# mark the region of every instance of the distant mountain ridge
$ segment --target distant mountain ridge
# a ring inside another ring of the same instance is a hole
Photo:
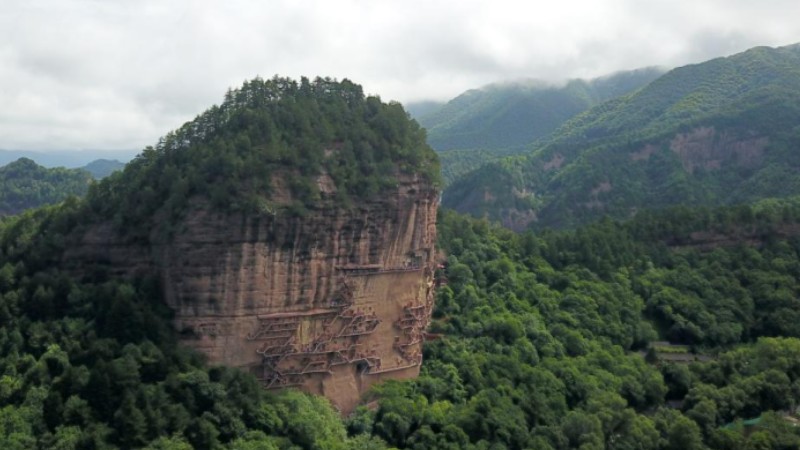
[[[646,68],[632,71],[621,72],[590,80],[574,79],[560,85],[534,80],[497,83],[463,93],[437,109],[427,105],[430,112],[416,117],[420,124],[427,128],[429,144],[440,154],[444,179],[448,182],[488,161],[501,157],[523,153],[530,150],[534,141],[546,141],[558,127],[571,118],[597,104],[640,88],[658,77],[664,71],[656,68]]]
[[[77,168],[82,167],[98,159],[106,159],[115,160],[125,163],[131,160],[138,152],[137,150],[76,150],[72,151],[66,150],[43,151],[15,150],[0,149],[0,167],[21,158],[27,158],[35,161],[40,165],[47,167],[56,167]]]
[[[110,175],[116,171],[121,170],[125,167],[125,163],[115,159],[114,160],[106,159],[97,159],[85,165],[82,169],[88,171],[96,179],[101,179]]]
[[[631,71],[621,72],[590,80],[574,79],[561,86],[536,80],[490,84],[482,88],[469,90],[441,107],[417,119],[428,131],[429,144],[437,151],[474,148],[502,148],[526,146],[538,139],[546,138],[566,120],[596,104],[640,88],[658,77],[663,71],[656,68],[647,68]]]
[[[628,217],[640,209],[680,204],[695,205],[718,205],[800,193],[800,155],[795,150],[800,141],[800,45],[777,48],[758,47],[739,54],[672,70],[639,90],[600,104],[566,122],[554,133],[549,143],[541,145],[529,156],[509,158],[485,166],[455,182],[444,192],[443,205],[457,210],[496,219],[515,229],[536,226],[570,227],[607,214],[617,218]]]

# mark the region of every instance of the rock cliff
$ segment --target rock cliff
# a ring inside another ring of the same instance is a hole
[[[302,217],[283,215],[216,214],[198,200],[175,228],[181,231],[166,241],[153,236],[146,245],[125,244],[108,223],[91,227],[65,258],[79,268],[100,261],[120,274],[155,273],[161,279],[166,302],[175,312],[174,322],[183,342],[207,354],[210,363],[239,367],[256,375],[268,389],[295,386],[327,397],[345,413],[353,409],[365,389],[381,379],[414,377],[422,361],[421,346],[433,303],[434,242],[438,192],[430,183],[414,176],[400,176],[394,192],[346,209],[326,200]]]
[[[211,108],[146,149],[121,172],[92,185],[87,200],[86,222],[75,232],[64,256],[66,266],[85,275],[100,263],[99,273],[130,277],[145,274],[161,280],[163,299],[174,311],[174,325],[184,343],[207,354],[210,363],[239,367],[256,375],[266,388],[298,387],[329,397],[345,414],[355,406],[364,390],[380,379],[409,377],[418,374],[424,332],[432,309],[436,210],[438,205],[438,158],[425,141],[425,133],[399,105],[365,95],[359,85],[325,78],[293,80],[277,77],[267,80],[257,78],[226,94],[223,104]]]

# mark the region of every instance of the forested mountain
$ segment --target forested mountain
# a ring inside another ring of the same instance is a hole
[[[563,86],[533,80],[493,84],[465,92],[442,106],[416,118],[428,130],[428,140],[431,146],[440,153],[445,181],[450,181],[485,162],[496,158],[529,151],[534,142],[548,139],[552,132],[569,119],[595,105],[638,89],[655,79],[664,72],[654,67],[632,71],[622,72],[591,80],[570,80]]]
[[[59,202],[70,196],[81,196],[85,195],[92,180],[91,174],[87,171],[76,169],[55,168],[49,169],[38,165],[32,160],[25,158],[21,158],[0,168],[0,216],[13,215],[26,209]]]
[[[598,105],[563,124],[553,135],[551,142],[538,148],[530,156],[509,158],[485,166],[452,184],[445,192],[443,201],[446,206],[480,216],[485,214],[519,230],[529,225],[569,227],[606,214],[619,218],[628,217],[640,209],[680,204],[693,205],[718,205],[800,193],[800,179],[795,175],[800,165],[796,150],[800,141],[800,45],[778,48],[760,47],[732,56],[672,70],[640,90]]]
[[[491,84],[481,88],[467,91],[427,114],[420,116],[417,121],[428,130],[429,143],[437,151],[460,149],[498,149],[523,147],[537,140],[546,138],[568,119],[598,103],[626,94],[648,84],[663,73],[654,67],[632,71],[622,72],[591,80],[574,79],[561,86],[534,80]]]
[[[364,95],[361,87],[348,81],[275,78],[270,80],[254,79],[227,93],[224,101],[146,149],[122,170],[92,185],[85,199],[71,197],[59,205],[25,212],[0,224],[0,448],[219,448],[223,443],[232,448],[384,448],[380,439],[365,435],[348,439],[344,426],[326,400],[292,392],[276,397],[266,394],[261,383],[250,372],[203,365],[202,357],[177,345],[177,331],[173,329],[161,272],[135,262],[130,271],[107,264],[112,249],[85,262],[74,255],[115,235],[112,247],[130,249],[129,256],[155,238],[161,250],[183,231],[178,225],[191,206],[210,217],[252,218],[277,225],[259,239],[272,244],[274,228],[295,226],[323,204],[326,212],[354,211],[354,222],[362,220],[364,203],[398,191],[400,178],[415,180],[413,187],[434,186],[440,173],[435,153],[424,141],[424,133],[397,102],[388,104]],[[217,242],[230,239],[229,230],[203,237]],[[322,226],[330,226],[331,216],[325,216]],[[241,219],[231,226],[245,228]]]
[[[82,167],[82,169],[89,172],[96,179],[100,179],[108,176],[114,172],[123,169],[126,163],[113,159],[97,159]]]
[[[316,178],[324,171],[338,188],[332,195],[342,207],[351,207],[355,200],[376,195],[395,185],[398,167],[406,173],[418,173],[432,182],[439,182],[439,165],[435,154],[425,142],[425,134],[398,103],[383,104],[378,97],[365,97],[361,87],[347,80],[341,82],[325,79],[295,81],[282,78],[269,80],[256,79],[247,82],[239,89],[230,91],[221,105],[213,107],[160,140],[156,147],[148,147],[122,170],[102,180],[89,192],[88,200],[93,212],[124,227],[139,227],[134,232],[150,232],[141,225],[157,221],[159,227],[184,211],[190,198],[199,196],[210,201],[213,207],[225,211],[242,211],[272,214],[288,208],[292,214],[301,215],[321,198],[322,182]],[[289,200],[285,205],[270,196],[279,188],[274,183],[287,183],[281,197]]]

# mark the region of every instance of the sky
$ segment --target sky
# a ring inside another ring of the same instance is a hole
[[[385,0],[225,0],[4,0],[0,13],[0,149],[29,150],[139,150],[221,100],[226,90],[256,76],[326,76],[350,79],[386,101],[447,100],[466,90],[494,82],[532,78],[554,82],[575,78],[589,78],[652,65],[670,68],[737,53],[758,45],[779,46],[800,42],[800,2],[796,0],[563,0],[559,1]]]

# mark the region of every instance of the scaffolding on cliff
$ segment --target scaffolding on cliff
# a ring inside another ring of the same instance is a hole
[[[394,324],[401,332],[401,336],[396,336],[392,347],[407,361],[413,365],[417,364],[421,364],[422,356],[420,348],[424,338],[424,331],[427,326],[430,312],[430,308],[428,304],[417,304],[409,303],[404,306],[402,315]]]
[[[337,333],[337,337],[358,336],[369,334],[375,331],[380,322],[380,320],[374,312],[368,313],[362,312],[360,309],[355,311],[349,310],[345,310],[336,317],[344,320],[345,324]]]
[[[362,344],[337,342],[329,339],[328,343],[335,342],[334,346],[328,346],[322,351],[301,351],[297,352],[285,351],[277,351],[271,354],[265,352],[262,367],[261,379],[267,389],[280,388],[303,383],[307,374],[331,374],[333,366],[364,362],[364,370],[369,371],[373,368],[381,368],[381,359],[376,352],[371,350],[367,351],[362,348]]]
[[[398,272],[411,272],[418,271],[423,268],[417,263],[407,263],[407,264],[400,266],[385,267],[379,264],[352,264],[336,266],[336,270],[345,273],[350,273],[356,275],[363,275],[380,274]]]
[[[255,340],[275,338],[277,333],[280,337],[289,336],[293,336],[299,327],[301,320],[301,316],[297,315],[285,315],[277,317],[260,318],[258,326],[256,330],[245,337],[249,340]]]
[[[354,294],[355,288],[352,281],[347,277],[347,273],[340,276],[338,281],[339,287],[333,295],[330,304],[334,308],[344,309],[354,305]]]
[[[248,340],[258,340],[264,342],[257,351],[263,357],[257,374],[266,388],[280,388],[302,384],[309,374],[330,374],[333,367],[338,365],[363,363],[363,370],[367,371],[381,367],[381,360],[375,351],[367,351],[363,349],[360,340],[362,336],[373,333],[381,321],[372,309],[352,308],[353,288],[344,277],[331,304],[337,306],[334,310],[324,310],[326,313],[289,315],[285,314],[260,319],[257,329],[248,336]],[[306,344],[297,344],[295,340],[298,334],[303,317],[314,317],[322,323],[323,333]]]

